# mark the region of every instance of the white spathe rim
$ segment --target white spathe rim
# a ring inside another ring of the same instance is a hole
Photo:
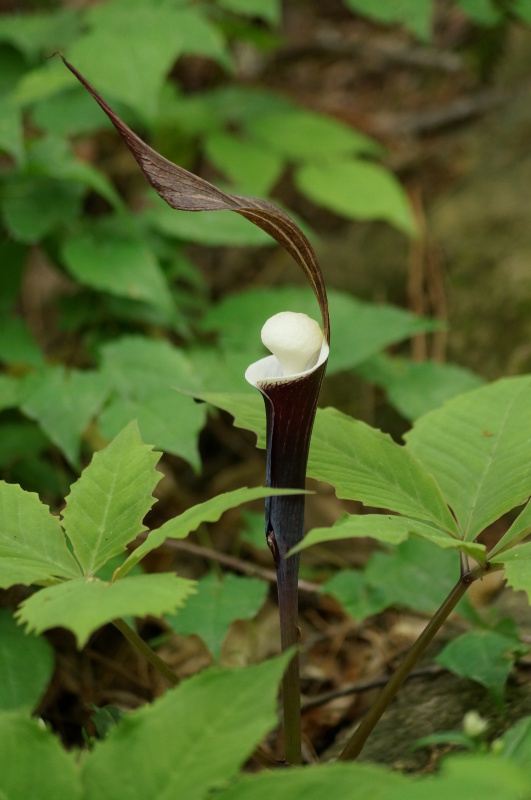
[[[287,376],[283,376],[281,364],[275,355],[270,355],[250,365],[245,372],[245,379],[252,385],[259,388],[261,384],[272,384],[279,385],[289,383],[301,377],[312,373],[328,359],[329,353],[329,345],[324,341],[322,345],[316,362],[301,372],[291,374]]]

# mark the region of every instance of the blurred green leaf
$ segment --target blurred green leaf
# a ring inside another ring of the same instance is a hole
[[[54,659],[53,650],[46,639],[28,635],[17,625],[10,610],[3,607],[0,611],[0,707],[1,711],[25,708],[31,712],[38,704],[52,676],[54,669]]]
[[[264,150],[263,146],[249,140],[233,134],[220,132],[209,135],[204,142],[205,152],[212,164],[218,168],[239,190],[259,196],[267,195],[281,175],[284,165],[282,159],[274,153]]]
[[[531,754],[531,716],[526,716],[518,721],[515,725],[505,732],[499,741],[503,743],[502,757],[527,768],[530,762]]]
[[[341,571],[321,585],[321,592],[332,596],[342,605],[346,613],[354,619],[359,622],[384,610],[388,605],[388,596],[377,587],[370,586],[361,570],[339,570]]]
[[[105,346],[102,350],[104,371],[115,393],[99,419],[104,436],[113,436],[133,419],[137,419],[142,437],[157,447],[181,457],[198,470],[200,466],[197,437],[205,422],[206,408],[194,402],[192,398],[179,393],[174,387],[190,388],[196,381],[192,365],[182,353],[165,341],[131,336]]]
[[[505,685],[517,655],[522,655],[521,643],[491,630],[473,630],[459,636],[448,643],[437,657],[436,661],[459,676],[471,679],[483,685],[489,692],[500,709],[503,707],[503,697]]]
[[[252,619],[258,612],[265,600],[269,587],[264,581],[227,574],[221,581],[212,573],[197,582],[197,594],[190,598],[185,607],[179,611],[177,615],[167,616],[167,619],[174,630],[181,635],[195,634],[201,637],[214,657],[215,661],[219,661],[222,645],[232,621]]]
[[[339,157],[355,154],[380,155],[383,151],[382,146],[345,124],[325,115],[298,108],[264,114],[248,121],[245,128],[256,140],[288,160],[296,162],[337,161]]]
[[[63,367],[49,367],[40,374],[30,376],[26,381],[22,411],[32,419],[36,420],[41,428],[59,448],[73,467],[78,469],[80,462],[80,443],[84,431],[103,405],[109,393],[109,386],[106,376],[99,372],[74,370],[68,371]]]
[[[5,177],[0,191],[2,217],[7,230],[16,241],[31,244],[42,239],[57,228],[75,220],[80,215],[83,188],[81,184],[62,181],[42,175],[18,174]]]
[[[390,2],[386,0],[344,0],[345,5],[352,11],[368,17],[381,24],[388,25],[398,23],[403,25],[420,39],[429,40],[431,35],[431,26],[433,10],[433,0],[394,0]]]
[[[493,0],[457,0],[457,4],[465,13],[469,18],[480,25],[493,26],[500,24],[503,19],[503,12]]]
[[[25,322],[21,318],[6,316],[0,322],[0,360],[8,364],[42,368],[44,364],[44,355],[36,343]]]
[[[27,12],[23,14],[3,14],[0,29],[0,41],[8,43],[22,52],[28,60],[34,60],[43,51],[48,55],[57,49],[62,47],[79,33],[81,26],[80,12],[73,8],[57,8],[50,12]]]
[[[18,800],[35,797],[36,787],[40,796],[56,800],[81,800],[82,792],[76,751],[67,752],[61,745],[59,739],[44,726],[41,720],[30,718],[26,712],[15,711],[0,714],[0,762],[2,766],[0,773],[0,797],[4,800]]]
[[[16,614],[18,620],[26,625],[27,630],[39,633],[54,627],[63,627],[73,632],[80,650],[94,631],[115,619],[130,615],[141,617],[148,615],[160,616],[165,613],[172,613],[183,604],[188,596],[194,592],[195,582],[167,573],[130,576],[122,581],[108,583],[89,577],[73,579],[41,590],[22,602]]]
[[[418,232],[409,201],[403,189],[391,173],[378,164],[360,160],[344,160],[340,161],[336,159],[324,165],[310,164],[300,167],[295,174],[295,182],[298,189],[312,201],[335,213],[345,217],[362,221],[383,220],[409,236],[416,236]]]
[[[6,588],[17,583],[30,584],[34,582],[49,581],[56,577],[63,578],[77,578],[80,573],[79,566],[67,548],[65,538],[57,517],[51,516],[48,507],[41,503],[36,494],[25,492],[17,485],[0,482],[0,586]]]
[[[20,400],[21,395],[20,380],[7,375],[0,375],[0,410],[9,409],[17,406]]]
[[[424,414],[440,406],[449,399],[457,395],[478,387],[486,383],[483,378],[467,369],[454,364],[425,361],[420,363],[402,358],[392,358],[384,354],[378,354],[357,368],[358,374],[384,388],[391,403],[407,420],[414,421]]]
[[[131,423],[103,450],[94,455],[91,462],[73,486],[66,500],[66,506],[62,513],[64,528],[73,546],[74,552],[85,575],[92,576],[112,557],[125,551],[126,545],[145,529],[143,519],[154,503],[153,490],[163,475],[154,468],[160,459],[160,453],[153,452],[153,447],[142,443],[136,423]]]
[[[25,153],[23,137],[23,125],[22,116],[20,110],[11,104],[5,99],[0,97],[0,150],[10,154],[18,164],[23,164],[25,157]]]
[[[173,300],[163,272],[153,251],[142,239],[124,224],[120,224],[117,220],[107,218],[87,226],[82,230],[69,236],[63,245],[62,254],[69,271],[80,283],[95,289],[108,292],[115,295],[146,302],[162,309],[169,314],[173,307]]]
[[[282,12],[280,0],[218,0],[218,5],[227,10],[235,13],[263,19],[273,25],[278,25],[281,20],[281,16]]]

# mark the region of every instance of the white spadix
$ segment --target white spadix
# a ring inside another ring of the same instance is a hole
[[[262,342],[278,360],[284,377],[302,373],[316,364],[324,341],[323,333],[318,323],[304,313],[286,311],[278,313],[267,320],[262,329],[261,334]]]

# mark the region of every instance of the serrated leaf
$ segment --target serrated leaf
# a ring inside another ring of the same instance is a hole
[[[188,800],[202,800],[212,791],[237,774],[242,764],[265,735],[277,724],[276,707],[277,687],[287,659],[284,657],[239,670],[209,669],[184,682],[151,705],[127,715],[102,743],[97,744],[83,764],[83,778],[86,789],[85,800],[101,800],[102,785],[108,797],[134,800],[182,798]],[[205,759],[205,746],[210,756]]]
[[[0,609],[0,707],[1,711],[25,708],[31,712],[38,704],[52,676],[54,668],[54,659],[53,650],[46,639],[28,635],[16,624],[10,609]]]
[[[528,542],[503,552],[498,552],[492,559],[492,563],[503,564],[505,571],[505,577],[508,586],[510,586],[516,591],[521,590],[525,591],[531,603],[531,542]]]
[[[452,399],[445,406],[429,413],[416,422],[412,430],[406,436],[407,450],[415,456],[434,477],[455,514],[464,539],[470,541],[506,512],[526,502],[531,493],[531,377],[523,376],[500,380]]]
[[[90,227],[67,238],[62,249],[62,255],[69,271],[81,284],[118,296],[149,303],[169,313],[173,307],[172,297],[163,272],[153,252],[139,236],[114,220],[106,219],[102,222],[92,223]]]
[[[494,631],[486,630],[474,630],[461,635],[448,643],[437,657],[436,661],[459,676],[471,679],[486,687],[499,707],[503,707],[503,694],[505,685],[515,660],[515,641]]]
[[[109,387],[106,377],[100,373],[93,371],[66,370],[62,367],[49,367],[41,374],[32,376],[26,381],[24,400],[21,409],[27,416],[36,421],[53,443],[57,445],[75,469],[79,469],[80,463],[79,453],[82,436],[86,428],[102,406],[109,392]]]
[[[117,570],[116,578],[121,578],[149,552],[158,547],[168,538],[182,539],[205,522],[216,522],[225,511],[236,507],[246,502],[275,495],[286,495],[301,494],[300,490],[286,489],[278,489],[261,487],[249,488],[244,487],[239,489],[219,495],[204,502],[191,507],[178,516],[167,521],[161,527],[151,531],[145,541],[131,553],[122,567]]]
[[[406,448],[395,443],[390,436],[332,408],[327,408],[317,413],[309,459],[308,475],[333,485],[340,499],[357,499],[367,505],[390,509],[401,514],[429,521],[454,534],[458,531],[436,483]]]
[[[345,217],[363,221],[384,220],[409,236],[416,236],[418,231],[407,196],[395,177],[380,165],[367,161],[344,160],[331,162],[324,165],[309,164],[299,168],[295,174],[295,182],[298,189],[315,203]]]
[[[191,388],[198,380],[194,373],[193,365],[185,355],[165,341],[157,341],[138,336],[123,338],[102,348],[104,370],[115,391],[115,395],[100,417],[100,425],[104,435],[112,436],[131,420],[136,418],[143,438],[154,443],[156,447],[186,459],[197,471],[200,466],[197,437],[206,420],[206,409],[188,397],[176,391],[176,387]]]
[[[273,797],[277,800],[320,800],[328,796],[341,800],[346,800],[355,797],[354,791],[361,800],[402,800],[409,796],[410,780],[405,776],[376,765],[347,763],[337,763],[308,768],[293,768],[283,771],[265,771],[258,775],[244,777],[219,794],[219,800],[263,800],[267,797]]]
[[[0,773],[0,797],[4,800],[16,800],[34,797],[37,790],[40,797],[47,797],[56,800],[82,800],[82,791],[75,751],[68,752],[62,747],[58,738],[39,720],[29,717],[26,712],[17,711],[0,714],[0,762],[2,766]]]
[[[160,453],[153,452],[153,446],[142,444],[137,425],[133,421],[103,450],[95,454],[90,464],[72,487],[62,514],[64,527],[85,575],[93,575],[112,557],[124,551],[127,544],[145,529],[142,520],[154,503],[152,492],[163,475],[154,469],[160,458]]]
[[[64,536],[58,518],[51,516],[48,507],[41,503],[36,494],[23,491],[20,486],[0,481],[0,549],[1,585],[4,589],[16,583],[31,584],[36,580],[49,582],[57,578],[77,578],[80,573],[79,567],[67,548]]]
[[[196,634],[203,639],[216,661],[220,658],[222,645],[232,621],[252,619],[257,613],[264,602],[268,592],[268,586],[264,581],[227,574],[221,581],[212,573],[197,582],[197,592],[177,615],[167,616],[167,620],[175,631],[181,635]]]
[[[160,616],[166,613],[172,613],[183,604],[187,597],[195,591],[195,582],[169,573],[131,575],[126,580],[110,583],[88,577],[78,578],[43,589],[21,603],[16,614],[18,620],[26,625],[28,630],[40,633],[53,627],[63,627],[73,632],[80,649],[84,646],[93,632],[113,620],[127,616],[142,617],[148,615]]]
[[[388,544],[398,544],[404,541],[411,535],[427,540],[443,548],[454,548],[467,553],[481,563],[485,563],[485,546],[477,543],[465,542],[453,536],[448,532],[420,520],[397,516],[367,514],[365,515],[346,515],[332,526],[314,529],[309,532],[301,543],[294,548],[292,552],[296,552],[318,543],[342,539],[369,537]]]

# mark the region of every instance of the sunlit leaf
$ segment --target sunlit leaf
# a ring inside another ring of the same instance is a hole
[[[84,646],[94,631],[115,619],[130,616],[143,617],[147,615],[159,616],[176,611],[195,590],[195,582],[177,576],[171,573],[132,575],[122,581],[109,583],[88,577],[70,580],[41,590],[22,602],[16,614],[18,620],[26,625],[27,630],[39,633],[54,627],[64,627],[74,633],[79,649]]]
[[[174,616],[166,617],[174,630],[181,635],[196,634],[202,638],[213,655],[215,660],[219,661],[222,645],[231,623],[236,620],[252,619],[257,613],[264,602],[268,591],[268,584],[264,581],[252,578],[240,577],[230,574],[225,575],[222,582],[212,573],[198,581],[196,594],[190,598],[185,607]]]
[[[25,634],[21,627],[16,624],[9,609],[0,609],[0,707],[2,711],[21,708],[31,711],[37,706],[52,676],[54,668],[54,659],[52,647],[46,639]]]
[[[531,493],[531,377],[524,376],[500,380],[452,399],[442,407],[423,416],[406,436],[407,450],[415,456],[434,477],[455,514],[464,538],[471,541],[489,525],[508,511],[526,502]]]
[[[103,786],[109,798],[120,797],[129,800],[145,800],[149,798],[182,798],[188,800],[202,800],[239,772],[240,767],[265,735],[277,724],[276,707],[278,683],[287,661],[284,657],[239,670],[225,670],[209,669],[187,680],[151,705],[127,715],[102,743],[98,744],[83,764],[83,778],[86,789],[85,800],[101,800]],[[210,756],[205,760],[205,747]]]
[[[136,423],[131,423],[103,450],[95,454],[91,462],[73,486],[66,500],[66,507],[62,513],[65,530],[73,546],[75,554],[85,575],[94,575],[111,557],[124,551],[127,544],[144,530],[143,519],[155,501],[151,493],[163,475],[154,469],[161,456],[150,446],[142,443]]]
[[[51,581],[54,577],[67,578],[79,577],[80,572],[79,567],[67,548],[64,536],[58,518],[51,515],[47,506],[41,503],[37,495],[22,490],[20,486],[0,481],[0,579],[2,587],[6,588],[16,583],[30,584],[37,580]]]

